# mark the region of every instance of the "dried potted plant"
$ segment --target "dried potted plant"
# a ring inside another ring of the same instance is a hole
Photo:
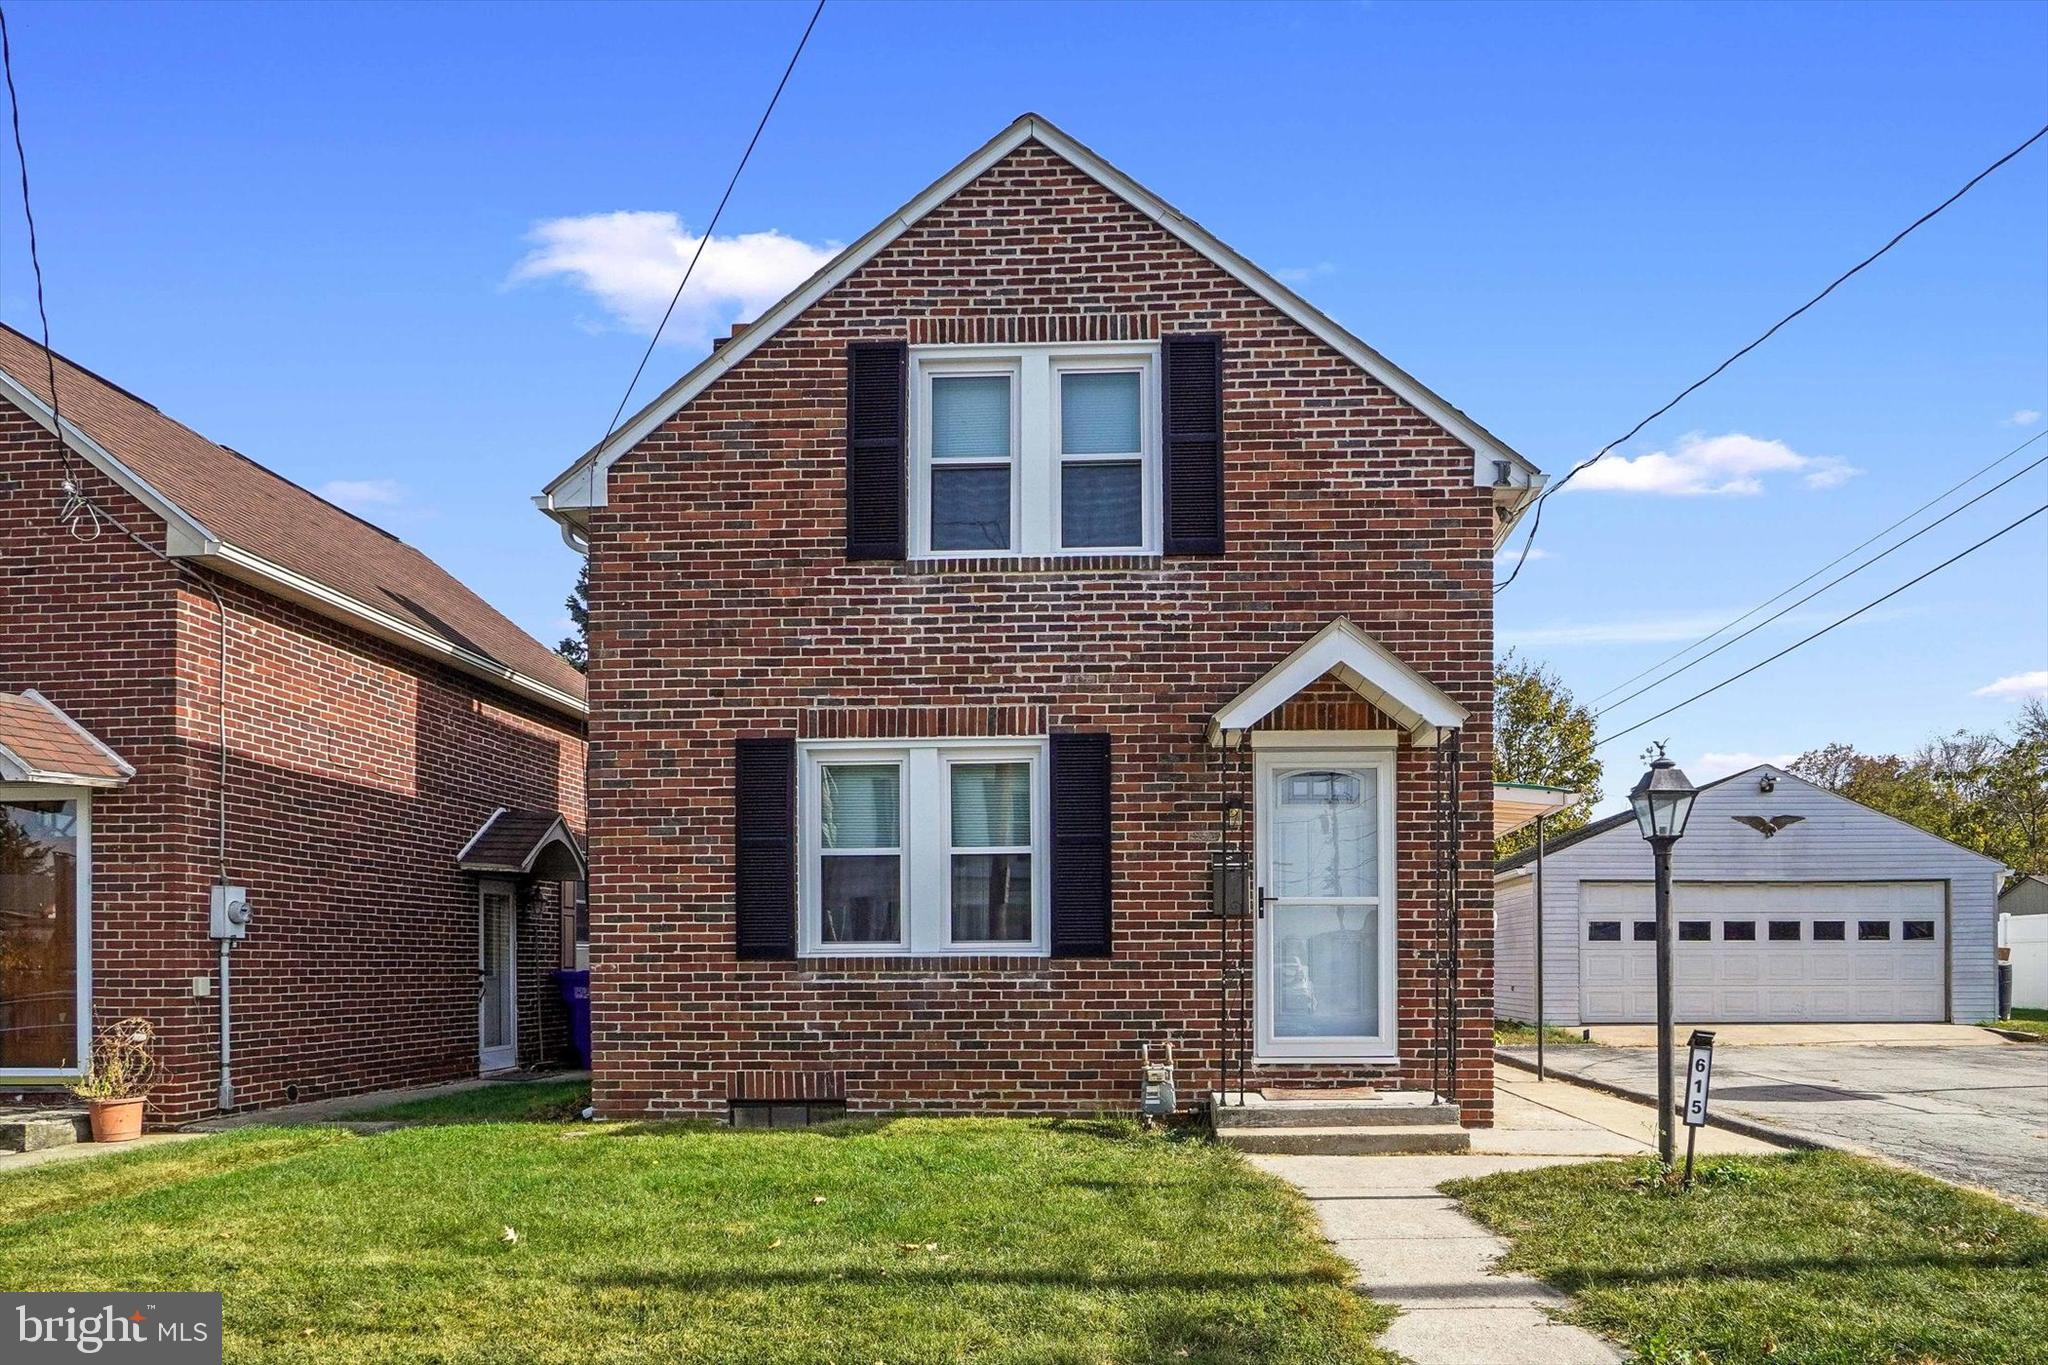
[[[117,1142],[135,1139],[141,1132],[144,1102],[156,1067],[154,1028],[146,1019],[129,1016],[99,1030],[84,1075],[72,1087],[72,1092],[87,1103],[94,1142]]]

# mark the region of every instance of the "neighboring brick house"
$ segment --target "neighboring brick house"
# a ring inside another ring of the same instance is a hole
[[[556,882],[581,876],[584,701],[581,676],[412,547],[173,421],[109,382],[60,359],[55,362],[61,446],[43,349],[16,332],[0,328],[0,725],[0,1093],[75,1076],[94,1023],[140,1014],[158,1026],[164,1055],[149,1117],[156,1124],[367,1089],[451,1079],[562,1056],[566,1022],[549,971],[561,964]],[[228,955],[225,1009],[212,903],[221,883],[246,891],[247,932]],[[509,847],[507,830],[530,835],[524,852]],[[223,1023],[232,1064],[222,1075]]]
[[[1383,1083],[1455,1093],[1468,1123],[1490,1122],[1492,554],[1543,478],[1528,462],[1202,229],[1041,118],[1026,115],[751,324],[550,485],[540,502],[590,558],[592,970],[597,1105],[611,1114],[756,1116],[758,1103],[870,1111],[1098,1112],[1139,1106],[1141,1047],[1174,1047],[1184,1106],[1212,1086]],[[1222,870],[1249,858],[1250,885]]]

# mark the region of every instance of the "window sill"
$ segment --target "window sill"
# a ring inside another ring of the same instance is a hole
[[[1156,572],[1166,568],[1165,556],[1154,553],[1118,553],[1108,554],[937,557],[903,560],[902,571],[913,576],[1021,577],[1036,576],[1067,576],[1087,574]]]

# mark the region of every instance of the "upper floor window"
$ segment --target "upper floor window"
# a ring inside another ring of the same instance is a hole
[[[923,348],[912,352],[912,554],[937,557],[1156,552],[1159,547],[1159,473],[1155,348],[1118,345]]]

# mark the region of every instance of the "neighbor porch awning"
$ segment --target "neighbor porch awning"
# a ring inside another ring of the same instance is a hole
[[[489,817],[456,857],[459,868],[474,873],[540,877],[548,880],[581,881],[587,876],[587,861],[580,843],[560,812],[529,809],[500,807]]]
[[[100,788],[120,787],[135,775],[135,769],[110,748],[37,691],[29,689],[17,694],[0,692],[0,781]]]
[[[1434,747],[1446,733],[1464,726],[1467,712],[1393,653],[1347,619],[1337,617],[1217,712],[1208,729],[1212,745],[1233,744],[1232,734],[1247,731],[1299,693],[1327,675],[1333,675],[1401,727],[1413,744]]]
[[[1492,830],[1494,839],[1498,839],[1543,817],[1564,810],[1583,799],[1583,795],[1566,788],[1533,784],[1496,782],[1493,787],[1492,810]]]

